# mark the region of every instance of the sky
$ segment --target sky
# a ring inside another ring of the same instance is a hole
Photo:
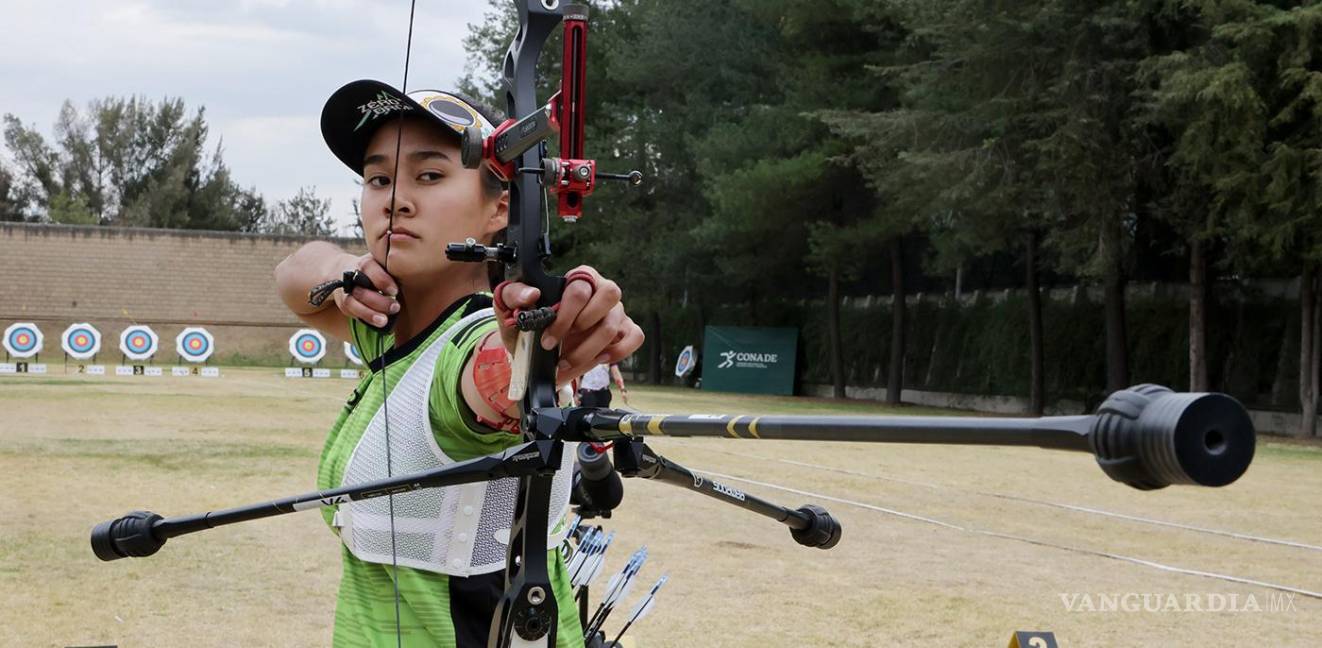
[[[300,187],[314,186],[319,196],[332,199],[331,211],[342,234],[349,234],[352,222],[351,199],[357,195],[356,175],[333,158],[319,135],[319,115],[324,102],[341,84],[369,77],[400,86],[410,10],[406,0],[0,0],[0,114],[9,113],[48,134],[65,99],[81,109],[91,100],[110,96],[180,97],[191,110],[203,106],[210,129],[209,149],[218,143],[237,183],[258,189],[270,203],[292,197]],[[454,88],[467,60],[461,44],[469,23],[481,22],[488,0],[417,0],[409,89]]]

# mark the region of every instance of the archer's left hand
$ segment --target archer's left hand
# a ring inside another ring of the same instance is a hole
[[[565,275],[586,274],[591,280],[571,280],[566,283],[555,320],[541,335],[542,348],[550,349],[559,344],[561,348],[556,383],[563,384],[582,375],[598,364],[617,362],[629,356],[640,347],[645,338],[642,330],[625,312],[618,283],[601,277],[596,270],[588,266],[580,266]],[[510,282],[498,287],[501,293],[496,312],[504,347],[512,353],[519,331],[508,324],[513,309],[533,309],[541,291],[524,283]],[[501,301],[508,310],[500,309]]]

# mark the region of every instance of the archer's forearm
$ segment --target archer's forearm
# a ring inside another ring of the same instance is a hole
[[[314,241],[304,245],[280,263],[275,270],[277,292],[284,303],[295,315],[307,315],[318,312],[334,304],[328,300],[319,307],[308,304],[308,292],[317,285],[339,276],[344,270],[354,268],[357,257],[328,242]]]
[[[461,375],[460,390],[465,403],[474,414],[486,420],[499,420],[507,418],[517,418],[519,414],[518,404],[495,398],[496,403],[492,402],[492,396],[508,390],[509,378],[507,374],[503,375],[503,379],[491,384],[479,386],[475,377],[478,354],[487,349],[498,349],[501,354],[505,352],[499,333],[493,331],[476,344],[464,365]],[[505,406],[498,410],[501,405]]]

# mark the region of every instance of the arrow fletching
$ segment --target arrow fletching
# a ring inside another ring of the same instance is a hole
[[[612,576],[608,581],[606,587],[607,595],[616,590],[618,587],[623,575],[623,571]]]
[[[604,538],[589,548],[590,553],[584,560],[579,570],[572,575],[571,585],[577,588],[585,585],[599,573],[604,563],[605,554],[613,540],[616,534],[612,531]]]
[[[634,608],[630,615],[629,619],[621,629],[612,642],[612,645],[617,645],[620,640],[633,624],[647,615],[653,608],[655,603],[657,591],[663,586],[668,579],[668,576],[664,575],[653,586],[649,592]]]
[[[606,552],[609,548],[615,536],[613,531],[605,541],[604,545],[593,562],[590,569],[582,580],[582,585],[586,586],[591,584],[603,570],[605,563],[604,561]]]
[[[667,582],[669,576],[663,575],[653,586],[647,595],[636,604],[630,615],[630,623],[640,620],[650,613],[655,603],[655,598],[659,589]]]
[[[608,609],[625,596],[631,588],[635,577],[647,559],[647,548],[642,546],[633,556],[622,572],[618,588],[613,592],[608,592],[604,602]]]
[[[638,572],[646,561],[648,553],[644,545],[633,553],[623,569],[611,577],[606,586],[606,591],[597,609],[585,627],[587,636],[591,636],[597,632],[617,603],[628,590]]]
[[[599,527],[590,527],[584,534],[579,543],[574,553],[567,563],[567,570],[572,574],[577,574],[586,558],[599,532]]]

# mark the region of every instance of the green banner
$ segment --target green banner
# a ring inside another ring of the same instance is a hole
[[[713,391],[789,395],[793,394],[798,330],[793,328],[739,327],[706,326],[702,358],[702,389]]]

